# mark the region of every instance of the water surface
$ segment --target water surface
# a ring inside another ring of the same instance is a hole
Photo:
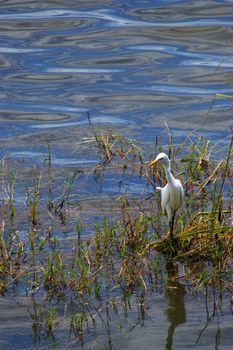
[[[1,156],[8,154],[13,169],[21,169],[14,199],[22,206],[25,202],[25,188],[31,183],[37,167],[44,166],[48,152],[52,152],[53,179],[47,178],[52,198],[57,198],[61,192],[57,190],[63,185],[65,177],[78,167],[88,169],[95,165],[98,159],[93,131],[109,130],[134,139],[142,146],[145,157],[153,153],[156,136],[163,145],[169,141],[164,122],[168,125],[175,143],[182,142],[193,129],[214,141],[228,137],[232,124],[232,99],[215,94],[233,95],[233,57],[232,53],[233,31],[233,1],[200,1],[139,1],[88,0],[82,1],[21,1],[9,0],[1,2],[0,29],[0,128]],[[181,285],[172,285],[166,290],[151,296],[147,319],[144,324],[131,328],[137,321],[137,314],[131,314],[131,319],[124,323],[119,333],[119,322],[112,335],[113,348],[117,348],[119,341],[123,349],[153,349],[156,343],[156,349],[232,349],[233,340],[230,328],[232,317],[229,311],[229,300],[224,300],[222,311],[206,329],[196,344],[200,331],[205,327],[207,314],[204,295],[196,298],[185,292]],[[86,214],[86,224],[98,221],[105,202],[105,210],[108,211],[108,200],[114,196],[126,193],[138,198],[145,189],[143,181],[137,178],[124,178],[123,186],[115,169],[106,173],[104,178],[80,177],[79,197]],[[12,296],[1,298],[1,330],[0,347],[4,349],[47,349],[47,338],[34,342],[30,314],[26,311],[31,302],[17,294],[12,304]],[[101,349],[107,346],[105,330],[96,340],[89,339],[84,347],[88,349]],[[78,348],[78,345],[58,337],[55,348]],[[18,220],[22,226],[26,218],[22,217]]]

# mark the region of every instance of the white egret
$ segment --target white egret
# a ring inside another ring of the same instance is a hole
[[[170,160],[165,153],[159,153],[156,158],[156,159],[151,162],[148,166],[148,168],[156,165],[163,166],[165,170],[167,181],[166,187],[161,188],[160,186],[155,188],[161,191],[161,206],[163,213],[166,210],[169,222],[171,239],[173,240],[173,230],[174,222],[176,211],[180,208],[184,198],[184,191],[181,182],[172,175],[171,170]]]

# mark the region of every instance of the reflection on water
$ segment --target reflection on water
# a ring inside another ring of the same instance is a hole
[[[104,329],[97,333],[97,338],[86,335],[83,347],[77,339],[69,339],[69,322],[64,317],[65,313],[71,312],[69,305],[57,305],[60,327],[58,335],[55,331],[56,339],[46,338],[44,331],[44,320],[45,305],[44,301],[33,296],[12,298],[8,296],[0,298],[1,313],[0,318],[0,327],[1,331],[0,348],[5,350],[16,349],[41,349],[46,350],[51,347],[57,349],[93,349],[97,350],[106,349],[124,349],[128,350],[159,349],[163,350],[188,349],[216,349],[231,350],[233,339],[231,323],[232,316],[224,305],[218,305],[221,301],[221,296],[217,295],[210,289],[205,297],[200,294],[196,298],[189,295],[184,304],[184,291],[179,285],[172,295],[173,285],[168,294],[166,288],[166,304],[160,295],[152,295],[149,305],[145,310],[146,314],[142,324],[138,324],[138,314],[134,308],[128,309],[127,316],[119,306],[115,315],[108,307],[101,313],[101,319],[96,319]],[[171,271],[171,277],[175,277]],[[175,319],[176,312],[178,320]]]
[[[168,277],[165,295],[168,304],[167,308],[165,312],[167,319],[170,324],[168,329],[166,346],[166,350],[173,350],[173,338],[175,331],[176,327],[186,322],[186,312],[184,299],[185,293],[185,287],[176,280],[178,276],[178,267],[168,262],[166,266],[167,272],[167,279]]]

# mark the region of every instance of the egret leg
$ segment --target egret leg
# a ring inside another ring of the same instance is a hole
[[[175,215],[175,211],[172,216],[170,222],[169,220],[170,232],[171,243],[173,248],[173,252],[174,256],[177,255],[177,248],[176,244],[174,240],[173,231],[174,225]]]
[[[172,242],[174,239],[173,232],[174,224],[175,216],[175,212],[174,212],[171,218],[171,221],[169,221],[170,229],[170,235]]]

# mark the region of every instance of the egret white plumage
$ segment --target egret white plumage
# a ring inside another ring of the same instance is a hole
[[[174,222],[176,211],[180,208],[184,198],[184,190],[180,180],[176,179],[172,174],[171,169],[170,160],[165,153],[159,153],[156,158],[156,159],[151,162],[147,167],[151,167],[156,165],[163,166],[165,170],[167,181],[166,187],[161,188],[160,186],[155,188],[161,191],[161,205],[163,213],[166,210],[169,222],[171,239],[173,240],[173,230]]]

